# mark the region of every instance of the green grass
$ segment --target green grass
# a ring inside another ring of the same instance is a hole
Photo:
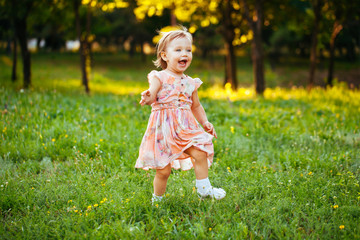
[[[360,178],[360,93],[340,86],[328,90],[316,89],[310,94],[301,89],[274,91],[262,98],[250,98],[234,101],[206,98],[200,99],[209,117],[215,126],[219,137],[214,143],[215,151],[214,163],[210,170],[210,178],[214,186],[225,188],[227,197],[221,201],[199,200],[193,190],[195,177],[193,171],[174,171],[170,177],[165,201],[157,206],[151,206],[153,171],[138,170],[134,168],[142,136],[145,130],[150,112],[150,107],[140,107],[138,94],[116,94],[106,93],[109,88],[135,85],[140,88],[146,87],[146,83],[139,83],[150,68],[150,64],[137,69],[136,59],[117,70],[117,64],[111,62],[111,57],[104,55],[102,63],[95,66],[98,83],[93,85],[94,93],[90,96],[83,94],[80,87],[74,88],[66,83],[79,79],[74,56],[65,56],[55,63],[40,55],[34,62],[34,86],[32,90],[19,91],[20,85],[6,83],[5,77],[7,69],[1,64],[0,89],[0,212],[1,216],[0,239],[80,239],[84,238],[97,239],[273,239],[360,239]],[[205,84],[211,85],[204,69],[199,75],[204,74]],[[220,69],[215,69],[214,75],[221,74]]]

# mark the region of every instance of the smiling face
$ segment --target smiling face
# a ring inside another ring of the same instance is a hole
[[[166,69],[176,74],[181,76],[186,69],[190,66],[192,59],[192,44],[190,40],[188,38],[184,37],[180,37],[172,40],[167,47],[164,52],[160,53],[163,60],[167,63],[167,67]]]

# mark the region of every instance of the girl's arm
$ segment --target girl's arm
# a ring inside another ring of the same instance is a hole
[[[141,93],[141,99],[139,103],[143,106],[144,105],[150,105],[154,102],[155,102],[157,94],[161,86],[160,80],[155,76],[152,76],[149,80],[150,88]]]
[[[199,123],[203,126],[205,130],[216,138],[217,138],[217,135],[213,126],[208,120],[204,109],[199,100],[199,98],[197,92],[198,91],[194,91],[192,95],[192,102],[193,100],[192,106],[191,108],[192,112]]]

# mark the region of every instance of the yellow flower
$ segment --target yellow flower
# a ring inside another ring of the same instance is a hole
[[[104,141],[102,140],[104,139],[100,139],[100,142]]]
[[[74,210],[75,213],[79,212],[77,211],[79,210]]]
[[[312,175],[313,173],[310,171],[308,174],[308,175]]]
[[[66,138],[69,136],[66,134],[65,137]]]
[[[234,127],[232,126],[230,127],[231,133],[235,134],[234,133]]]
[[[91,210],[92,206],[91,205],[86,208],[89,210]]]
[[[55,142],[55,139],[53,137],[52,142]]]
[[[154,205],[158,208],[159,205],[158,204]]]
[[[345,226],[344,225],[340,225],[339,227],[341,230],[345,228]]]
[[[209,228],[209,231],[212,231],[212,228]]]
[[[339,207],[338,205],[334,205],[333,208],[335,209]]]
[[[94,204],[94,207],[98,207],[98,204]]]
[[[72,202],[72,200],[68,200],[68,203]]]

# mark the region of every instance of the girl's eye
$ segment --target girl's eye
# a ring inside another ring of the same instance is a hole
[[[181,51],[181,49],[176,49],[177,52]]]
[[[187,52],[191,52],[190,48],[189,50],[188,48]]]

